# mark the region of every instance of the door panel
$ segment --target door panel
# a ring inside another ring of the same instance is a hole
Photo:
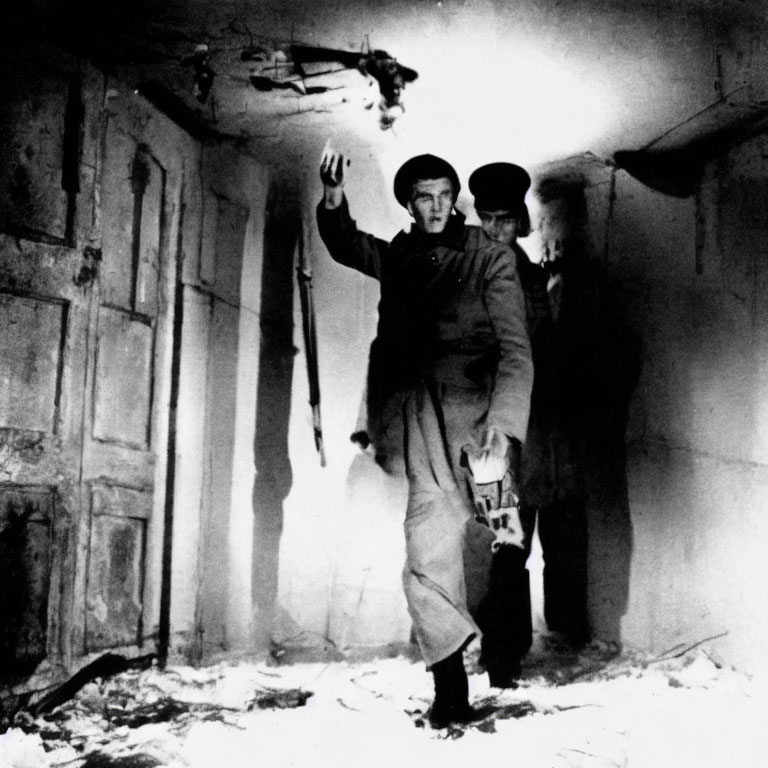
[[[120,310],[102,306],[99,310],[98,322],[96,376],[95,382],[93,438],[100,441],[120,444],[127,448],[144,451],[149,450],[151,435],[152,380],[153,358],[153,330],[151,318]]]
[[[162,539],[162,503],[164,488],[158,485],[158,462],[165,459],[165,431],[158,426],[166,422],[169,381],[168,308],[171,304],[167,276],[175,271],[162,260],[170,258],[168,226],[167,171],[159,157],[165,150],[164,137],[146,128],[152,121],[129,119],[131,114],[111,114],[107,127],[101,179],[102,273],[95,295],[92,316],[95,344],[89,364],[87,391],[91,403],[85,414],[83,478],[90,501],[79,536],[79,549],[88,566],[79,571],[77,591],[82,600],[78,642],[86,654],[119,647],[128,652],[149,652],[156,649],[160,582],[156,556]]]
[[[124,487],[93,484],[91,491],[91,536],[87,583],[85,645],[88,652],[100,649],[143,644],[143,595],[147,530],[152,514],[152,494]]]
[[[55,495],[52,488],[0,486],[0,567],[4,580],[14,588],[4,591],[4,598],[0,606],[0,679],[11,679],[31,673],[47,656],[48,620],[48,597],[51,579],[52,541]]]
[[[56,432],[57,413],[61,396],[64,345],[67,327],[67,303],[59,297],[38,297],[0,293],[0,359],[2,363],[3,386],[0,390],[0,424],[17,429],[48,433]]]
[[[17,51],[0,57],[0,86],[3,96],[0,100],[0,166],[4,171],[0,177],[0,229],[50,243],[71,244],[77,177],[71,170],[77,168],[78,142],[81,114],[77,77],[48,66],[40,58],[32,59],[30,53]]]
[[[165,176],[164,168],[152,155],[148,146],[137,138],[128,135],[111,121],[107,129],[105,168],[102,176],[103,222],[103,257],[101,287],[101,302],[106,305],[138,311],[152,317],[156,315],[160,245]]]

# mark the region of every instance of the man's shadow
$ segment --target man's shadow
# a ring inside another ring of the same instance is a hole
[[[588,610],[593,639],[621,645],[621,621],[628,607],[633,535],[628,491],[626,435],[631,398],[639,377],[641,361],[641,329],[633,327],[628,312],[631,287],[611,266],[610,262],[600,250],[605,240],[589,216],[583,183],[565,183],[554,193],[558,200],[555,207],[562,220],[553,220],[554,239],[548,239],[544,255],[554,260],[550,269],[555,276],[560,275],[559,322],[563,335],[558,353],[561,369],[558,373],[565,403],[577,416],[588,529]]]
[[[292,487],[293,475],[288,450],[288,441],[295,348],[294,343],[294,310],[295,250],[302,219],[301,198],[295,184],[288,184],[283,177],[280,185],[273,179],[268,190],[264,232],[261,295],[259,366],[254,446],[255,476],[252,499],[254,518],[252,556],[252,597],[255,621],[256,645],[262,649],[268,648],[277,605],[280,544],[283,530],[284,502]]]
[[[589,251],[584,233],[583,190],[576,190],[575,199],[570,198],[572,214],[571,235],[559,242],[562,280],[561,312],[559,321],[566,330],[561,351],[562,369],[560,373],[571,409],[579,414],[581,462],[588,531],[588,611],[593,638],[619,646],[621,642],[621,621],[628,607],[631,564],[633,552],[633,532],[628,491],[626,434],[631,398],[639,377],[641,361],[641,334],[632,326],[628,313],[630,289],[599,256]]]
[[[597,274],[596,321],[591,353],[587,369],[589,374],[585,393],[585,479],[589,528],[589,603],[591,619],[597,637],[610,642],[621,643],[621,621],[628,606],[633,537],[628,490],[626,433],[631,398],[639,377],[641,361],[641,337],[631,326],[627,314],[626,286],[606,269]]]

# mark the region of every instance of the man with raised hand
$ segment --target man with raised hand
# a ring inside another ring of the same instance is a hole
[[[328,149],[319,168],[324,192],[317,209],[318,230],[333,259],[380,281],[381,291],[377,335],[371,351],[369,386],[379,378],[386,380],[386,396],[401,403],[409,494],[405,519],[406,557],[403,578],[406,600],[423,657],[434,678],[435,694],[428,718],[434,728],[475,720],[479,714],[470,706],[463,651],[480,630],[468,610],[463,556],[467,526],[479,519],[493,528],[500,547],[520,538],[509,513],[499,514],[501,503],[515,504],[520,446],[526,435],[533,371],[525,320],[524,300],[511,248],[488,241],[478,227],[465,227],[464,216],[453,208],[461,186],[455,169],[444,159],[428,154],[415,156],[403,164],[394,178],[394,195],[414,220],[409,231],[400,231],[390,243],[358,230],[350,214],[344,191],[345,158]],[[484,476],[473,478],[473,467]]]

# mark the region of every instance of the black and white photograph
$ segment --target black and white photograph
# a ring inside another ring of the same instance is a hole
[[[0,53],[0,768],[513,768],[757,768],[768,764],[768,555],[768,3],[761,0],[275,0],[12,0],[4,7]]]

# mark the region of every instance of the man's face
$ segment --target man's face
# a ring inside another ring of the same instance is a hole
[[[478,210],[477,212],[481,222],[481,226],[484,232],[492,241],[507,245],[511,245],[515,243],[517,238],[518,222],[518,218],[512,212],[503,210],[495,211],[484,211]]]
[[[420,180],[413,185],[411,197],[407,207],[409,212],[413,217],[418,227],[426,233],[433,234],[438,234],[443,231],[447,223],[453,207],[453,191],[451,182],[447,177],[438,179]]]

